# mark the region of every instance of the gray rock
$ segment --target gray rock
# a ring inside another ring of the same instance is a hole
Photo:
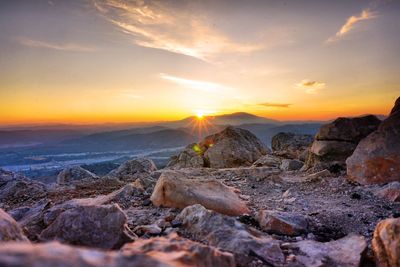
[[[19,177],[15,179],[12,179],[0,186],[0,202],[11,201],[17,201],[22,202],[29,199],[40,199],[46,196],[46,186],[42,183],[31,180],[24,177]]]
[[[247,227],[234,218],[216,213],[206,209],[200,205],[194,205],[186,208],[178,215],[176,219],[182,222],[185,230],[192,235],[202,240],[209,245],[217,247],[236,254],[247,255],[252,254],[272,265],[282,265],[284,260],[284,256],[279,246],[280,242],[255,230]]]
[[[121,247],[124,243],[133,241],[136,237],[129,229],[127,225],[127,217],[117,204],[112,205],[82,206],[69,209],[61,213],[40,235],[40,240],[47,241],[56,239],[64,243],[102,248],[107,249],[115,249]]]
[[[345,237],[331,242],[323,243],[311,240],[300,241],[300,242],[289,244],[287,247],[297,252],[295,257],[296,261],[304,266],[311,267],[331,266],[354,267],[360,266],[363,254],[367,248],[367,241],[363,236],[357,235],[349,235]]]
[[[155,164],[152,160],[145,158],[138,158],[131,160],[127,161],[122,164],[116,169],[110,172],[109,175],[125,181],[133,181],[140,177],[144,175],[148,175],[155,171],[157,171],[157,168]]]
[[[0,241],[4,242],[5,241],[28,241],[27,237],[24,235],[22,229],[14,219],[4,211],[0,208]]]
[[[253,164],[254,167],[266,167],[279,168],[281,161],[279,157],[272,155],[268,154],[266,155],[265,155],[260,158],[255,162]]]
[[[304,163],[298,160],[287,159],[283,159],[281,165],[280,164],[280,169],[284,171],[294,171],[299,170],[303,167]]]
[[[175,169],[188,168],[199,168],[204,167],[205,163],[200,149],[199,148],[198,144],[194,143],[195,144],[190,144],[182,151],[176,156],[171,157],[171,159],[167,165],[167,168]]]
[[[58,174],[57,179],[57,183],[60,185],[67,185],[72,184],[77,181],[80,181],[85,179],[90,180],[98,179],[99,177],[96,175],[87,170],[86,170],[79,166],[71,166],[64,169]]]
[[[271,144],[274,154],[287,158],[294,159],[302,159],[312,143],[314,139],[312,135],[307,135],[290,133],[286,132],[282,132],[272,137]]]

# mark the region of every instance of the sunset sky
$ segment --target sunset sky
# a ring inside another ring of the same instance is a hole
[[[125,122],[180,119],[201,112],[208,114],[222,114],[241,111],[276,119],[287,120],[311,119],[316,120],[370,113],[387,115],[400,93],[400,1],[366,1],[362,0],[328,1],[233,1],[132,1],[110,0],[0,0],[0,124],[62,122],[75,123]]]

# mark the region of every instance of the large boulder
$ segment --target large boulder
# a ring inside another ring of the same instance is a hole
[[[317,267],[324,266],[332,266],[355,267],[361,266],[362,258],[367,248],[367,241],[363,236],[351,234],[343,238],[334,241],[323,243],[311,240],[306,240],[290,244],[286,246],[295,252],[295,261],[302,265],[295,265],[298,266]]]
[[[28,240],[26,236],[23,233],[22,229],[14,219],[4,211],[0,208],[0,241],[26,241]]]
[[[107,249],[113,249],[121,247],[125,243],[134,240],[134,235],[129,229],[127,225],[127,217],[117,204],[111,205],[89,206],[80,206],[73,208],[67,210],[58,215],[56,219],[41,233],[40,238],[43,241],[53,240],[55,239],[65,243],[95,247]]]
[[[274,266],[281,266],[284,261],[284,255],[280,248],[280,242],[254,229],[249,228],[232,217],[226,216],[206,209],[200,205],[194,205],[186,208],[177,216],[176,220],[181,221],[186,232],[205,242],[205,243],[242,256],[254,255],[260,259]]]
[[[167,237],[163,237],[147,239],[141,239],[123,246],[121,250],[124,255],[152,255],[174,266],[193,266],[212,267],[216,266],[221,267],[232,267],[236,266],[234,257],[231,253],[223,252],[216,248],[198,243],[178,236],[177,234],[173,233]]]
[[[117,178],[121,180],[132,181],[145,175],[145,176],[150,174],[155,171],[157,171],[157,168],[155,164],[151,159],[143,158],[139,158],[127,161],[122,164],[116,169],[110,172],[109,175]]]
[[[275,154],[286,158],[295,159],[299,159],[304,160],[304,157],[306,154],[310,145],[311,145],[314,139],[312,135],[298,134],[287,132],[281,132],[272,137],[271,144],[272,149]]]
[[[241,215],[249,212],[249,210],[244,202],[239,199],[233,188],[229,187],[214,179],[193,178],[181,172],[175,171],[165,171],[160,177],[154,189],[151,199],[154,205],[179,208],[184,208],[196,204],[200,204],[209,209],[228,215]]]
[[[168,263],[165,259],[158,259],[156,254],[154,257],[150,255],[125,255],[119,252],[91,249],[68,245],[57,242],[53,242],[38,244],[11,242],[0,243],[0,266],[7,267],[24,267],[28,266],[43,267],[116,267],[172,267],[177,265]]]
[[[306,163],[306,169],[312,168],[316,171],[324,169],[328,169],[333,172],[337,172],[345,169],[346,165],[345,161],[353,152],[360,140],[364,138],[378,128],[378,127],[381,122],[376,116],[368,115],[368,116],[352,118],[339,118],[330,123],[323,125],[316,134],[315,139],[310,149]]]
[[[222,131],[213,135],[206,137],[203,141],[198,144],[191,144],[182,152],[177,156],[172,158],[171,162],[167,165],[171,168],[190,167],[200,167],[223,168],[227,168],[243,166],[249,166],[262,156],[267,153],[267,149],[255,135],[246,130],[229,126]]]
[[[400,267],[400,218],[392,219],[387,219],[380,222],[377,224],[372,241],[372,248],[374,252],[376,262],[378,267]]]
[[[172,169],[191,168],[199,168],[204,167],[205,164],[204,159],[202,155],[202,152],[198,144],[194,143],[190,144],[182,151],[176,156],[172,156],[168,164],[167,163],[167,167]]]
[[[350,180],[364,185],[369,184],[378,184],[396,181],[400,181],[400,96],[396,102],[388,118],[383,121],[379,128],[359,143],[352,156],[347,159],[347,173]]]
[[[89,180],[98,179],[99,177],[91,172],[82,168],[83,167],[77,166],[69,166],[61,171],[58,175],[57,178],[57,183],[60,185],[68,185],[74,183],[74,182],[84,180],[84,179]]]

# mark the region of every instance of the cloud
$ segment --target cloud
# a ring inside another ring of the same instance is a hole
[[[59,44],[42,41],[26,38],[18,38],[18,41],[21,45],[29,47],[40,48],[45,48],[55,50],[65,51],[84,52],[92,52],[97,50],[96,48],[88,46],[72,43],[67,43]]]
[[[310,94],[314,94],[318,92],[326,86],[326,83],[313,80],[305,79],[300,82],[295,84],[296,89],[297,88],[304,89],[306,93]]]
[[[148,1],[150,2],[136,1],[106,0],[102,1],[94,0],[94,6],[106,19],[116,26],[123,32],[131,36],[134,43],[140,46],[164,50],[171,52],[193,57],[206,61],[210,61],[215,56],[222,53],[248,53],[265,48],[267,42],[254,42],[246,43],[234,41],[228,36],[215,28],[209,18],[183,8],[175,8],[166,1]]]
[[[159,77],[165,80],[170,81],[179,85],[186,88],[203,91],[210,92],[222,91],[229,90],[230,88],[220,84],[212,82],[204,81],[192,80],[179,77],[177,77],[166,74],[161,73]]]
[[[373,12],[369,9],[365,9],[358,15],[354,15],[348,18],[346,22],[335,35],[335,36],[330,37],[327,41],[328,43],[336,41],[341,38],[349,32],[355,27],[355,25],[362,21],[371,19],[377,17],[377,13]]]
[[[260,103],[256,105],[268,107],[281,108],[288,108],[293,104],[281,103],[272,103],[269,102],[265,103]]]

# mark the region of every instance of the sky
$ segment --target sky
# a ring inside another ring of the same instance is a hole
[[[297,0],[289,1],[237,1],[233,0],[205,1],[39,0],[1,0],[0,5],[0,124],[45,123],[61,122],[70,123],[137,122],[181,119],[199,113],[209,115],[245,112],[280,120],[323,120],[343,116],[355,116],[365,114],[388,114],[400,92],[400,0],[368,1],[364,0],[310,1]]]

